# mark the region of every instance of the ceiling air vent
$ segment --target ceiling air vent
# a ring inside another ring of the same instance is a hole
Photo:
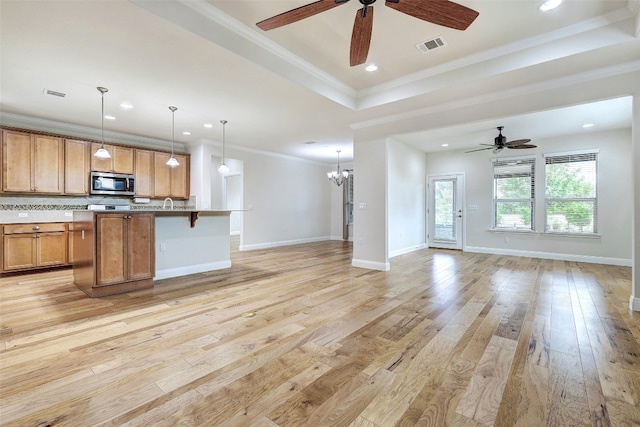
[[[441,36],[437,37],[420,43],[416,45],[417,49],[422,53],[426,53],[430,51],[447,45],[446,40]]]
[[[61,92],[51,90],[47,89],[44,89],[44,94],[49,95],[55,96],[63,98],[67,95],[66,94]]]

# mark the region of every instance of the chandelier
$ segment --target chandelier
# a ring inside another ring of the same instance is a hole
[[[337,149],[338,162],[337,166],[337,170],[327,173],[327,175],[330,181],[334,182],[337,186],[340,186],[344,181],[344,180],[348,178],[349,174],[350,173],[346,170],[342,170],[340,166],[339,155],[341,151]]]

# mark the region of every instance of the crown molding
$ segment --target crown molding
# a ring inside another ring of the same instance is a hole
[[[94,128],[40,118],[33,117],[4,112],[0,112],[0,125],[28,130],[58,134],[78,138],[85,138],[100,141],[102,132],[101,129]],[[104,130],[105,143],[118,143],[156,149],[169,150],[172,142],[163,140],[111,131]],[[185,145],[181,143],[174,143],[174,147],[180,152],[188,152]]]
[[[404,120],[457,109],[512,98],[518,96],[523,96],[539,92],[588,82],[604,78],[640,71],[640,59],[629,62],[561,77],[540,82],[508,89],[474,97],[449,102],[424,108],[412,110],[371,120],[353,123],[349,126],[355,130],[368,128]]]
[[[201,36],[283,77],[351,109],[355,108],[356,91],[346,84],[290,52],[231,17],[204,0],[178,0],[169,2],[150,0],[128,0],[133,3],[193,33]]]

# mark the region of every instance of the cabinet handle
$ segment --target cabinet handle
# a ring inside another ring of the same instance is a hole
[[[35,231],[40,230],[40,227],[36,225],[37,226],[33,226],[32,229],[33,230],[37,230]]]

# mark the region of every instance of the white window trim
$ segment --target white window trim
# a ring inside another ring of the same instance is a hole
[[[549,199],[546,196],[546,159],[544,165],[545,170],[544,177],[544,184],[545,192],[543,202],[544,227],[540,234],[546,236],[552,236],[578,238],[598,239],[602,237],[598,232],[599,228],[598,224],[599,218],[599,214],[597,216],[599,200],[599,181],[598,164],[599,166],[598,156],[596,156],[596,189],[594,226],[597,232],[591,233],[586,233],[556,232],[546,230],[547,212],[547,203]],[[599,154],[600,149],[587,149],[583,150],[577,150],[564,152],[544,153],[540,154],[543,158],[568,156],[588,154]]]

